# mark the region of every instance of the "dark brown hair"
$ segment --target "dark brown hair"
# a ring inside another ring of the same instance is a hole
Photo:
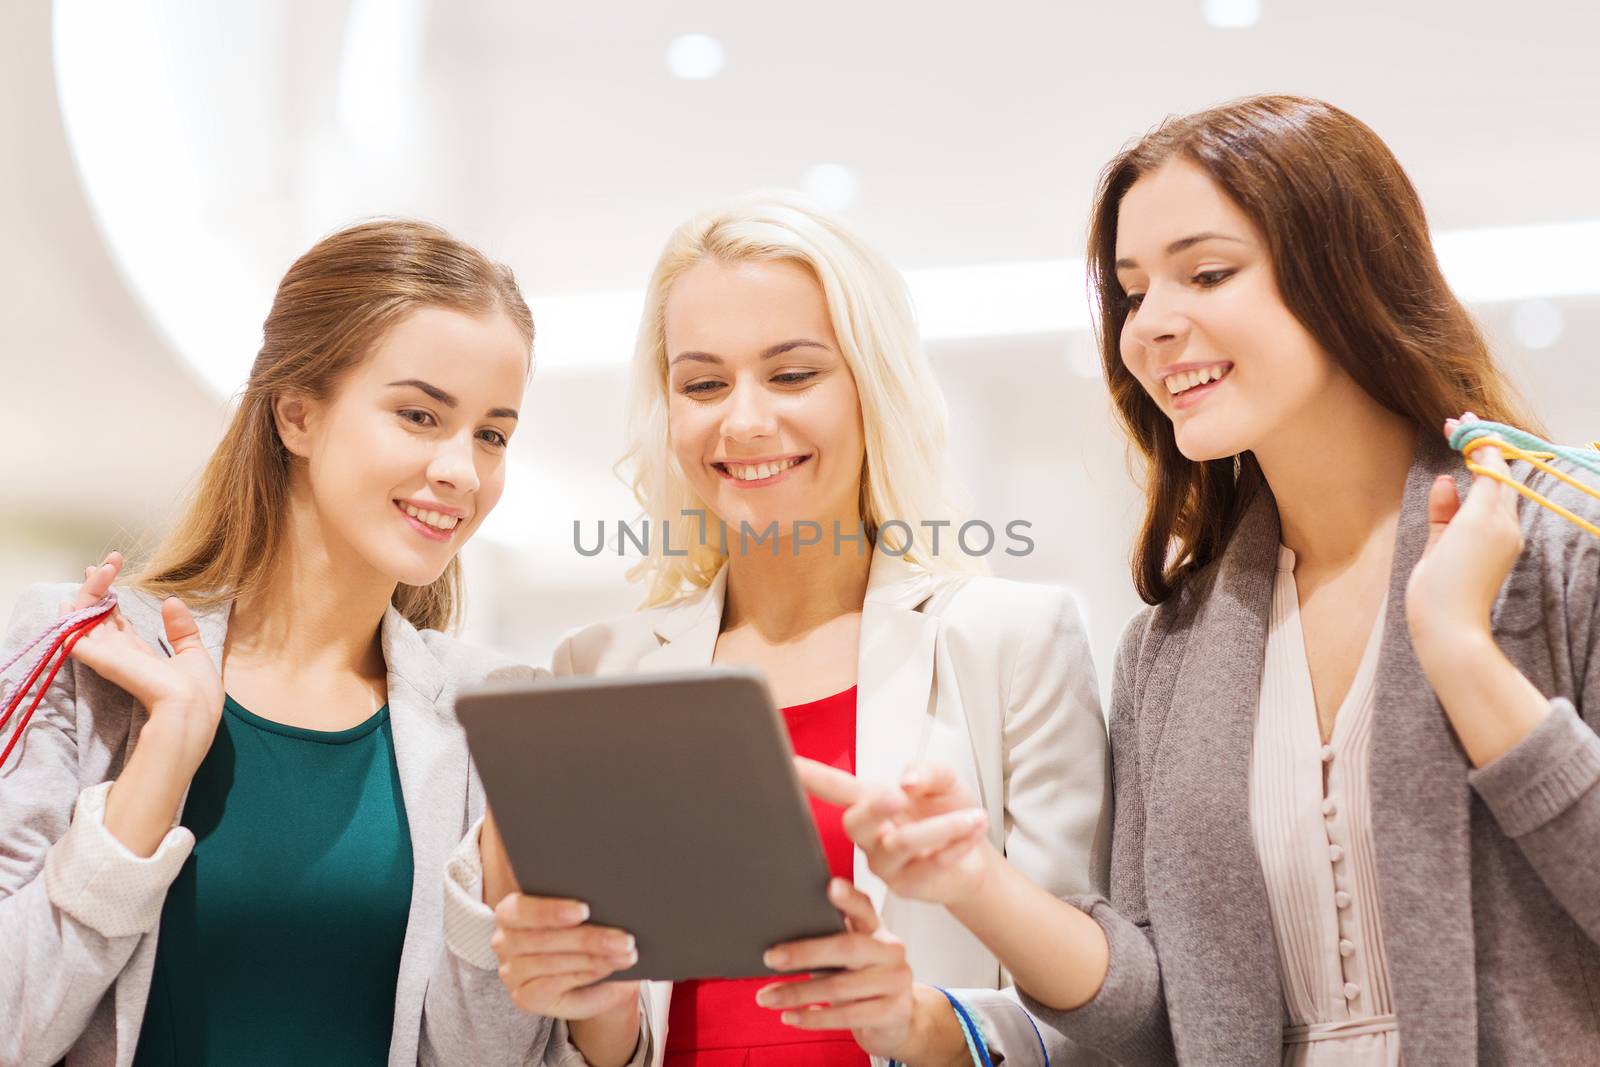
[[[323,397],[331,395],[343,374],[371,352],[388,330],[413,310],[431,305],[479,315],[501,309],[512,319],[532,349],[533,321],[511,271],[436,226],[412,220],[386,219],[351,226],[322,239],[292,265],[280,283],[263,328],[263,343],[224,436],[207,463],[190,504],[134,583],[156,596],[180,596],[193,606],[210,607],[261,590],[284,535],[291,460],[279,437],[273,413],[273,400],[286,393]],[[428,586],[398,585],[391,602],[417,628],[445,629],[456,620],[461,596],[459,559],[453,557],[443,574]]]
[[[1484,418],[1535,427],[1498,367],[1472,318],[1446,284],[1433,249],[1420,198],[1391,151],[1365,123],[1323,101],[1291,96],[1256,96],[1164,122],[1112,159],[1101,176],[1091,215],[1087,267],[1103,368],[1119,417],[1146,464],[1146,512],[1132,558],[1134,584],[1146,603],[1161,603],[1220,554],[1251,497],[1264,480],[1252,454],[1199,463],[1178,451],[1171,421],[1121,361],[1120,342],[1128,306],[1115,272],[1117,221],[1122,198],[1137,181],[1177,157],[1196,164],[1244,212],[1264,238],[1283,303],[1316,342],[1378,403],[1432,433],[1448,418],[1469,410]]]

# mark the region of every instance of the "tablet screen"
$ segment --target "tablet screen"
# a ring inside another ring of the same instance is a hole
[[[593,923],[624,929],[636,937],[639,962],[613,979],[669,979],[758,976],[776,973],[760,962],[763,952],[776,943],[840,932],[844,922],[825,896],[830,874],[809,807],[795,774],[785,725],[760,675],[746,668],[706,668],[687,672],[600,678],[554,678],[462,695],[456,707],[517,877],[525,894],[579,899],[589,904]]]

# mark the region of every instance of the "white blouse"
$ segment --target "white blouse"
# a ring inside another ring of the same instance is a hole
[[[1400,1062],[1399,1036],[1391,1000],[1377,893],[1376,864],[1368,800],[1369,742],[1384,612],[1381,608],[1354,680],[1337,714],[1329,745],[1322,744],[1300,617],[1292,551],[1280,546],[1253,747],[1250,782],[1252,832],[1264,874],[1283,988],[1285,1018],[1284,1067],[1396,1067]]]

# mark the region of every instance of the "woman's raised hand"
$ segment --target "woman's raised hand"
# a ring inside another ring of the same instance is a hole
[[[71,657],[127,692],[149,712],[133,751],[105,798],[104,828],[137,856],[150,857],[164,841],[194,775],[213,742],[223,703],[223,687],[216,667],[202,643],[195,620],[181,600],[170,596],[161,606],[164,636],[172,655],[153,648],[135,633],[118,608],[74,643]],[[85,579],[70,603],[61,605],[63,615],[94,604],[105,598],[121,568],[122,556],[112,552],[100,565],[86,568]]]
[[[171,596],[160,606],[166,641],[172,650],[170,656],[144,642],[127,622],[119,608],[74,644],[72,657],[134,697],[150,714],[142,730],[138,746],[161,745],[171,758],[167,761],[185,789],[213,741],[223,702],[223,687],[216,667],[202,643],[195,620],[181,600]],[[97,603],[106,596],[122,566],[122,555],[112,552],[101,565],[86,568],[85,579],[71,603],[63,607],[63,614]]]
[[[1475,473],[1472,488],[1461,501],[1452,480],[1442,475],[1429,490],[1429,535],[1423,555],[1410,576],[1407,591],[1407,618],[1416,646],[1425,656],[1443,644],[1490,636],[1490,612],[1505,581],[1523,550],[1523,540],[1518,519],[1519,496],[1511,487],[1490,476]],[[1474,462],[1505,477],[1511,474],[1499,448],[1485,444],[1472,452]],[[1469,411],[1460,420],[1450,419],[1443,428],[1447,439],[1461,423],[1477,421]]]
[[[803,786],[820,800],[846,808],[842,822],[847,835],[864,853],[871,870],[898,896],[948,905],[958,904],[976,894],[993,864],[1002,858],[987,840],[988,817],[949,768],[931,764],[910,768],[897,785],[865,783],[847,772],[797,756],[796,765]]]

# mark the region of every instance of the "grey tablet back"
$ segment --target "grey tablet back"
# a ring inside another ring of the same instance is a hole
[[[461,695],[456,709],[523,893],[584,900],[594,923],[625,929],[636,937],[639,961],[613,978],[674,979],[775,974],[760,961],[763,952],[776,943],[843,931],[843,920],[826,899],[827,863],[791,760],[787,731],[761,677],[751,669],[706,668],[693,671],[620,677],[553,679]]]

